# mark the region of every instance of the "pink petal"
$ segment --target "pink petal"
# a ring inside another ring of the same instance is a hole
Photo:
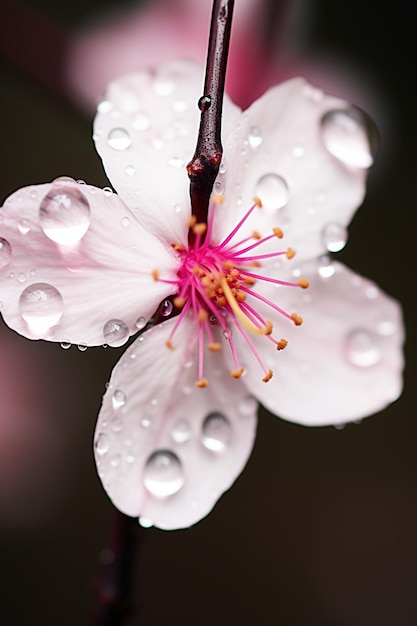
[[[168,249],[143,228],[118,196],[109,189],[103,190],[63,178],[50,183],[21,189],[8,198],[0,212],[0,290],[1,312],[7,324],[21,334],[33,339],[43,338],[56,341],[90,345],[121,345],[147,321],[163,298],[171,293],[170,286],[152,279],[152,270],[159,268],[167,278],[172,277],[177,262],[173,250]]]
[[[232,380],[219,354],[209,354],[204,364],[210,383],[206,389],[196,388],[197,370],[193,323],[188,318],[182,321],[174,336],[175,349],[171,350],[165,344],[177,319],[173,318],[147,331],[128,349],[114,369],[104,398],[95,433],[95,451],[98,473],[111,500],[123,512],[132,516],[139,516],[142,525],[153,525],[163,529],[172,529],[186,527],[197,522],[209,513],[222,493],[230,487],[242,470],[251,452],[255,435],[257,403],[248,394],[243,382]]]
[[[251,392],[272,412],[285,419],[304,425],[321,425],[342,423],[376,413],[398,398],[401,392],[403,361],[402,348],[404,332],[400,307],[396,301],[385,294],[372,282],[357,275],[340,263],[322,264],[318,261],[302,263],[295,271],[310,279],[310,288],[306,291],[295,288],[259,287],[262,293],[290,312],[296,312],[304,318],[303,326],[295,327],[283,317],[279,318],[258,305],[258,309],[274,324],[273,336],[288,338],[288,347],[283,351],[276,352],[269,341],[254,339],[267,368],[274,370],[274,377],[266,384],[262,382],[262,374],[254,362],[248,371],[245,380]],[[239,340],[239,349],[248,363],[249,359],[247,347]]]
[[[196,145],[200,114],[197,103],[202,94],[203,82],[203,69],[191,62],[177,61],[160,66],[156,71],[144,71],[129,75],[110,84],[105,99],[99,107],[94,127],[96,147],[102,159],[109,178],[120,195],[145,227],[157,236],[163,237],[170,243],[187,244],[188,223],[190,216],[189,183],[186,166],[193,156]],[[233,115],[235,108],[228,100],[225,104],[228,116]]]
[[[327,96],[299,77],[271,89],[243,114],[240,126],[224,139],[225,152],[224,165],[226,172],[218,178],[218,186],[224,188],[224,201],[216,223],[215,238],[220,240],[228,234],[239,218],[253,203],[253,196],[259,196],[263,204],[262,210],[257,210],[238,235],[249,234],[257,229],[263,237],[274,227],[281,227],[287,236],[288,243],[304,258],[311,258],[326,250],[323,230],[334,224],[343,231],[364,197],[366,167],[373,161],[365,128],[353,118],[360,114],[345,101]],[[338,114],[322,117],[332,111],[343,111]]]

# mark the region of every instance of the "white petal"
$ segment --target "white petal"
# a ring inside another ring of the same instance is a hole
[[[289,245],[297,250],[299,257],[312,258],[327,249],[323,230],[333,224],[343,231],[363,199],[365,182],[365,169],[362,165],[371,163],[370,148],[364,126],[350,118],[350,105],[345,101],[324,95],[299,77],[270,90],[243,113],[239,127],[225,137],[224,175],[218,178],[218,186],[224,190],[224,202],[219,209],[219,218],[216,222],[215,237],[219,241],[229,233],[240,217],[253,203],[253,196],[259,196],[263,203],[263,209],[257,209],[240,233],[248,234],[257,229],[263,236],[268,235],[273,227],[282,227]],[[322,118],[328,111],[346,110],[327,127],[327,134],[323,133]],[[332,154],[324,143],[329,144],[330,135]],[[352,165],[356,161],[361,167]]]
[[[255,435],[257,403],[248,394],[243,382],[232,380],[219,353],[209,354],[205,360],[205,372],[211,383],[204,389],[196,388],[197,372],[197,357],[193,334],[195,329],[189,319],[182,321],[174,336],[175,349],[169,349],[164,345],[177,319],[174,318],[144,332],[126,352],[114,369],[104,398],[95,433],[95,452],[99,476],[113,503],[123,512],[132,516],[139,516],[142,524],[167,529],[187,527],[207,515],[223,492],[229,488],[242,470],[251,452]]]
[[[168,249],[144,229],[119,197],[108,190],[78,184],[70,179],[60,179],[53,183],[23,188],[8,198],[0,212],[0,290],[1,312],[7,324],[21,334],[33,339],[43,338],[55,341],[92,345],[108,344],[120,345],[138,330],[136,320],[150,317],[162,299],[172,292],[170,286],[152,279],[152,270],[158,268],[165,279],[173,278],[177,262],[172,249]],[[113,320],[113,334],[104,331],[104,326]]]
[[[401,392],[403,360],[402,350],[403,328],[400,306],[396,301],[385,294],[372,282],[355,274],[340,263],[322,265],[316,262],[306,262],[300,267],[302,274],[310,280],[310,288],[306,291],[297,288],[269,287],[262,289],[262,293],[290,312],[296,312],[304,318],[303,326],[295,327],[284,318],[279,319],[264,307],[256,306],[274,325],[274,337],[288,339],[288,347],[277,353],[266,339],[254,339],[267,368],[274,370],[274,378],[265,384],[255,362],[248,371],[245,380],[252,393],[272,412],[285,419],[306,425],[320,425],[344,423],[375,413],[397,399]],[[243,351],[245,362],[250,362],[247,348],[239,341],[239,350]]]

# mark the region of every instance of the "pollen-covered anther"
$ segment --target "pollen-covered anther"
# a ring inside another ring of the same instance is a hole
[[[278,340],[276,348],[277,350],[281,350],[285,349],[288,344],[288,340],[281,338],[282,339]]]
[[[187,225],[190,229],[191,228],[196,224],[197,220],[195,215],[193,213],[189,219],[187,223]]]
[[[184,246],[182,244],[178,243],[171,243],[171,247],[175,250],[179,252],[184,252]]]
[[[199,380],[195,383],[195,386],[198,388],[206,388],[208,385],[209,384],[207,379],[205,378],[203,378]]]
[[[172,341],[169,338],[166,342],[166,346],[171,350],[173,350],[174,349],[174,345]]]
[[[309,282],[306,278],[300,278],[297,282],[297,283],[300,287],[304,289],[308,288],[310,283]]]
[[[215,352],[220,351],[221,349],[221,343],[217,342],[211,342],[207,344],[208,351],[209,350]]]
[[[296,252],[291,248],[287,248],[286,252],[286,256],[288,259],[292,259],[295,256]]]
[[[298,326],[302,325],[303,321],[303,318],[298,315],[299,314],[293,313],[290,316],[295,325]]]
[[[260,208],[262,207],[262,202],[260,198],[256,196],[253,199],[254,202],[257,207]]]
[[[257,231],[253,231],[252,234],[252,238],[257,239],[255,240],[260,240],[261,238],[261,234]]]
[[[156,268],[152,270],[152,276],[155,281],[157,281],[159,278],[159,270]]]
[[[198,312],[198,321],[200,322],[204,322],[208,320],[208,312],[204,309],[200,309]]]
[[[214,194],[212,197],[212,201],[216,204],[222,204],[224,201],[224,196],[219,194]]]
[[[262,380],[266,383],[267,382],[273,377],[273,371],[269,369],[265,375]]]
[[[272,333],[273,329],[273,324],[269,321],[267,320],[265,324],[265,335],[269,335]]]
[[[240,368],[231,372],[231,376],[236,379],[239,379],[245,371],[243,367]]]
[[[207,224],[203,222],[199,222],[201,223],[197,223],[192,226],[192,230],[195,235],[203,235],[207,230]]]
[[[281,228],[277,227],[275,227],[274,229],[273,227],[273,232],[277,238],[283,238],[284,234]]]
[[[181,309],[183,308],[186,302],[186,300],[184,297],[176,296],[177,297],[173,298],[173,303],[176,308]]]

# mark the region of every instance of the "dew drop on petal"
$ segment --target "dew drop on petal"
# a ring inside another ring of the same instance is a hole
[[[29,220],[25,218],[23,218],[18,224],[18,229],[21,234],[25,235],[29,233],[31,229],[31,225]]]
[[[129,226],[130,222],[130,220],[128,216],[124,216],[121,220],[120,222],[122,227],[127,228]]]
[[[95,447],[97,454],[102,455],[106,454],[109,450],[110,448],[110,444],[109,437],[104,433],[100,433],[97,438],[95,442]]]
[[[121,390],[118,389],[114,391],[112,398],[112,404],[114,409],[118,409],[125,405],[126,401],[126,394]]]
[[[135,325],[138,330],[139,330],[143,329],[145,327],[146,323],[146,319],[144,317],[140,317],[136,320]]]
[[[61,294],[56,288],[49,284],[45,283],[34,283],[26,288],[21,294],[19,300],[19,310],[20,314],[34,333],[38,334],[42,334],[57,323],[61,319],[64,309],[64,302]]]
[[[5,239],[0,237],[0,269],[4,268],[10,261],[11,259],[12,253],[12,249],[10,243]]]
[[[118,453],[111,458],[110,463],[113,467],[117,467],[120,465],[121,459],[120,455]]]
[[[165,317],[168,317],[172,313],[174,306],[173,308],[173,303],[169,300],[165,300],[161,305],[160,310],[160,314]]]
[[[86,344],[82,343],[80,343],[79,345],[78,343],[78,347],[77,345],[79,351],[83,352],[87,350],[88,346]]]
[[[379,362],[382,356],[376,340],[373,334],[366,330],[358,329],[349,334],[346,341],[346,355],[349,362],[356,366],[367,368],[372,366]]]
[[[205,447],[211,451],[220,452],[225,449],[230,440],[231,430],[230,424],[226,417],[219,413],[212,413],[205,418],[202,428],[202,442]]]
[[[107,100],[103,100],[98,104],[97,109],[99,113],[105,113],[110,112],[113,108],[113,104],[111,101]]]
[[[69,342],[61,342],[61,344],[60,344],[62,349],[66,350],[70,348],[71,348],[71,343]]]
[[[249,134],[248,139],[249,145],[254,149],[256,148],[262,143],[263,139],[261,135],[260,130],[256,127],[252,127]]]
[[[347,229],[344,227],[336,223],[332,223],[325,226],[322,233],[322,239],[324,244],[328,251],[333,252],[337,252],[343,249],[346,244],[347,240]]]
[[[188,421],[184,419],[179,419],[175,424],[172,430],[171,435],[174,440],[178,443],[183,443],[189,440],[191,434],[191,430]]]
[[[321,130],[323,143],[329,152],[339,160],[347,165],[360,168],[368,168],[373,164],[378,140],[378,132],[374,123],[370,117],[360,109],[356,107],[352,107],[347,109],[332,110],[323,115],[321,122]]]
[[[144,528],[149,528],[153,526],[153,522],[149,519],[142,517],[140,517],[139,520],[139,524]]]
[[[107,138],[107,142],[110,147],[116,150],[123,151],[130,147],[132,142],[131,138],[127,130],[123,128],[113,128],[109,133]]]
[[[323,278],[329,278],[333,276],[335,272],[335,268],[329,256],[323,254],[319,259],[319,264],[318,271],[319,275]]]
[[[107,197],[108,197],[112,196],[113,192],[113,190],[109,187],[104,187],[103,190],[104,195]]]
[[[107,321],[103,328],[103,333],[104,339],[107,344],[112,347],[117,347],[121,346],[125,344],[129,337],[129,330],[126,324],[121,320],[117,319],[114,319]]]
[[[150,120],[148,116],[143,112],[139,111],[134,115],[132,123],[134,129],[139,131],[143,131],[149,128],[150,124]]]
[[[48,238],[56,243],[64,245],[72,245],[80,241],[87,231],[90,224],[90,205],[84,194],[79,191],[76,187],[67,185],[60,185],[54,184],[49,192],[43,199],[40,205],[39,214],[40,221],[43,231]]]
[[[144,470],[144,484],[146,488],[153,496],[161,498],[175,494],[184,486],[184,475],[181,463],[177,455],[168,450],[156,450],[147,460]]]
[[[134,175],[136,171],[134,166],[130,164],[129,164],[124,167],[124,173],[129,176],[133,176]]]
[[[289,191],[286,181],[281,176],[271,173],[270,174],[266,174],[259,179],[256,185],[254,195],[260,198],[262,205],[266,210],[273,211],[278,210],[287,204],[289,196]]]

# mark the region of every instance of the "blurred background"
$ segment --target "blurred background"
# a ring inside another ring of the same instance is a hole
[[[333,94],[349,98],[370,112],[381,130],[380,155],[370,174],[367,198],[351,224],[349,243],[337,257],[372,280],[403,303],[407,330],[405,388],[402,398],[379,414],[340,430],[331,427],[311,429],[287,423],[261,410],[257,442],[245,471],[208,517],[191,529],[169,533],[152,529],[133,528],[131,603],[123,625],[157,626],[169,623],[184,626],[223,624],[307,626],[414,626],[417,622],[417,454],[415,290],[416,182],[415,45],[410,1],[399,0],[393,5],[368,1],[343,3],[321,0],[287,2],[236,0],[229,90],[240,105],[246,105],[273,82],[301,73]],[[115,513],[97,478],[92,453],[92,435],[106,380],[123,349],[62,350],[61,346],[22,339],[0,322],[0,616],[4,626],[83,626],[91,623],[103,569],[112,557],[107,548]],[[187,52],[197,58],[205,58],[210,1],[124,2],[113,0],[6,0],[1,29],[1,159],[0,202],[20,186],[49,181],[63,174],[103,187],[107,183],[90,136],[93,111],[108,78],[134,67]]]

